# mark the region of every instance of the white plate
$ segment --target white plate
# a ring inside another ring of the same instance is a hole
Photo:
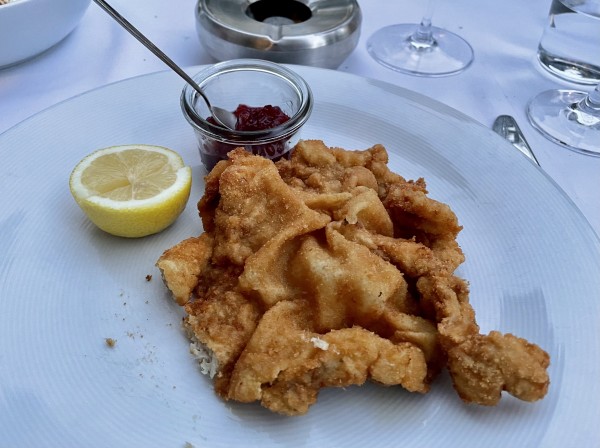
[[[313,88],[317,104],[302,137],[323,139],[328,144],[359,150],[382,142],[391,154],[391,168],[409,178],[426,177],[431,196],[452,205],[464,228],[459,239],[468,259],[458,272],[471,282],[473,303],[482,329],[516,333],[540,345],[551,354],[551,387],[545,400],[526,404],[507,396],[493,409],[461,403],[444,374],[426,396],[375,386],[324,391],[307,415],[290,419],[274,415],[254,404],[225,403],[214,395],[210,381],[199,373],[179,324],[183,312],[169,299],[154,263],[164,249],[202,230],[195,205],[203,190],[201,167],[193,133],[179,111],[179,96],[182,84],[177,76],[166,72],[120,82],[66,101],[28,120],[0,136],[1,175],[0,234],[0,447],[75,447],[183,447],[187,441],[195,446],[402,446],[406,447],[463,446],[598,446],[600,413],[600,242],[577,209],[545,174],[492,132],[455,111],[432,100],[397,87],[333,71],[296,67]],[[179,151],[195,173],[192,198],[181,218],[164,233],[138,240],[126,240],[105,235],[86,220],[69,194],[68,176],[78,160],[96,148],[132,142],[165,145]],[[112,350],[104,342],[108,337],[118,340]]]

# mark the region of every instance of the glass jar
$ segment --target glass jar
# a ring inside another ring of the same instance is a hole
[[[274,160],[287,156],[299,138],[298,132],[308,119],[312,110],[313,100],[311,91],[305,80],[288,68],[269,61],[249,59],[237,59],[214,64],[192,77],[202,89],[213,105],[234,112],[241,105],[253,107],[278,106],[289,118],[284,123],[269,129],[248,131],[227,129],[210,121],[210,111],[201,96],[189,84],[184,87],[181,97],[181,106],[184,115],[194,130],[198,139],[200,156],[205,167],[209,170],[220,160],[226,159],[229,151],[241,147],[254,154]]]

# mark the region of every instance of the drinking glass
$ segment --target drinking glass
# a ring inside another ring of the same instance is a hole
[[[537,57],[542,67],[551,73],[567,81],[593,86],[600,81],[600,0],[552,0],[546,24],[538,46]]]
[[[396,24],[385,27],[375,32],[367,41],[367,50],[374,59],[386,67],[401,72],[413,75],[434,77],[450,75],[460,72],[469,66],[473,60],[473,51],[469,43],[457,35],[444,29],[432,26],[432,17],[435,4],[435,0],[429,0],[427,8],[422,20],[419,24]]]
[[[600,156],[600,84],[598,84],[592,92],[588,93],[582,91],[558,89],[546,91],[541,93],[530,101],[527,107],[527,113],[530,123],[547,138],[569,149],[589,155]]]

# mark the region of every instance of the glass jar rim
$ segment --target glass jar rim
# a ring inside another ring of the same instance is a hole
[[[197,100],[203,101],[193,87],[188,84],[184,86],[180,100],[182,110],[187,121],[196,129],[204,133],[207,137],[224,142],[233,142],[241,144],[262,144],[280,140],[294,134],[308,119],[313,107],[312,91],[304,79],[292,70],[283,65],[260,59],[235,59],[214,64],[205,68],[192,77],[201,87],[215,77],[229,73],[243,71],[250,71],[267,73],[281,78],[294,87],[300,100],[298,110],[283,124],[266,130],[246,131],[231,130],[209,122],[204,117],[200,116],[194,106]]]

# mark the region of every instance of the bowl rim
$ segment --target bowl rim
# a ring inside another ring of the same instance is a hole
[[[13,6],[20,3],[26,3],[31,1],[33,0],[10,0],[8,3],[4,4],[0,4],[0,8],[9,7]]]

